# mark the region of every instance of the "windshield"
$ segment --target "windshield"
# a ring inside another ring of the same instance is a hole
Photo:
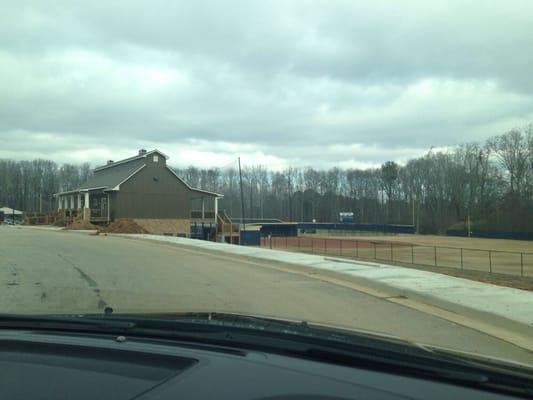
[[[530,1],[505,2],[273,1],[179,2],[161,1],[139,2],[120,1],[3,3],[0,52],[0,314],[103,314],[107,306],[116,314],[170,315],[185,312],[223,312],[313,323],[389,336],[410,342],[533,365],[533,53],[531,49],[533,8]]]

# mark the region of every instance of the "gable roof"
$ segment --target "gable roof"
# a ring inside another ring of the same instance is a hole
[[[149,152],[144,153],[122,160],[101,166],[94,169],[94,172],[100,171],[105,169],[112,168],[116,167],[118,165],[131,162],[132,161],[141,160],[147,157],[152,154],[157,153],[166,159],[170,158],[168,156],[156,149]]]
[[[153,150],[139,155],[98,167],[93,170],[93,175],[86,182],[76,189],[59,193],[55,195],[74,193],[81,191],[85,191],[93,189],[118,190],[120,185],[125,182],[136,174],[146,166],[146,158],[150,155],[156,153],[168,159],[169,157],[157,150]],[[188,190],[205,195],[219,197],[223,197],[223,195],[205,190],[193,188],[177,175],[175,171],[167,165],[166,168],[182,183],[186,186]]]
[[[220,197],[220,198],[225,197],[221,194],[201,189],[194,188],[192,187],[180,177],[177,174],[173,169],[167,166],[167,169],[179,180],[191,191],[192,191],[213,196]]]
[[[95,169],[93,176],[89,178],[86,182],[79,187],[80,190],[84,190],[98,188],[104,188],[109,189],[118,186],[145,166],[144,158],[135,158],[128,162],[115,165],[111,164],[105,168]]]

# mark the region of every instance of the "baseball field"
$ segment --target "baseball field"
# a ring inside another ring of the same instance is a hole
[[[442,236],[398,234],[393,236],[368,236],[346,237],[307,235],[292,237],[273,237],[270,243],[268,238],[263,238],[262,246],[301,252],[341,257],[374,260],[392,263],[453,268],[460,270],[467,270],[527,277],[533,277],[533,242],[529,241],[494,239],[453,237]]]

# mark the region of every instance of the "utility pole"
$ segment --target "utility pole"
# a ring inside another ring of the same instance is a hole
[[[249,195],[250,203],[250,217],[252,221],[254,217],[253,206],[253,180],[251,177],[250,182],[250,197]]]
[[[290,171],[289,169],[288,178],[288,195],[289,221],[292,222],[292,216],[291,191],[291,184]]]
[[[230,177],[229,184],[229,192],[230,194],[229,199],[230,217],[233,217],[233,175],[230,171],[229,179]]]
[[[245,210],[244,199],[243,188],[242,175],[241,166],[240,157],[238,157],[239,170],[240,182],[241,203],[242,219],[243,226],[243,230],[246,231],[245,218]]]
[[[414,228],[415,225],[415,200],[413,196],[412,198],[412,224]]]

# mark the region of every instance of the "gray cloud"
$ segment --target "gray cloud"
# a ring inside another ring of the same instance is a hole
[[[117,152],[122,154],[146,144],[173,151],[176,164],[195,162],[204,165],[224,162],[244,151],[265,162],[328,165],[374,165],[389,159],[401,160],[424,153],[430,146],[445,146],[488,137],[533,120],[533,78],[530,74],[533,8],[529,1],[493,2],[376,2],[338,1],[256,2],[242,1],[182,2],[160,1],[143,2],[127,1],[74,3],[42,1],[37,4],[14,2],[3,6],[4,21],[0,28],[0,139],[6,144],[0,151],[0,157],[23,158],[39,157],[99,162]]]

